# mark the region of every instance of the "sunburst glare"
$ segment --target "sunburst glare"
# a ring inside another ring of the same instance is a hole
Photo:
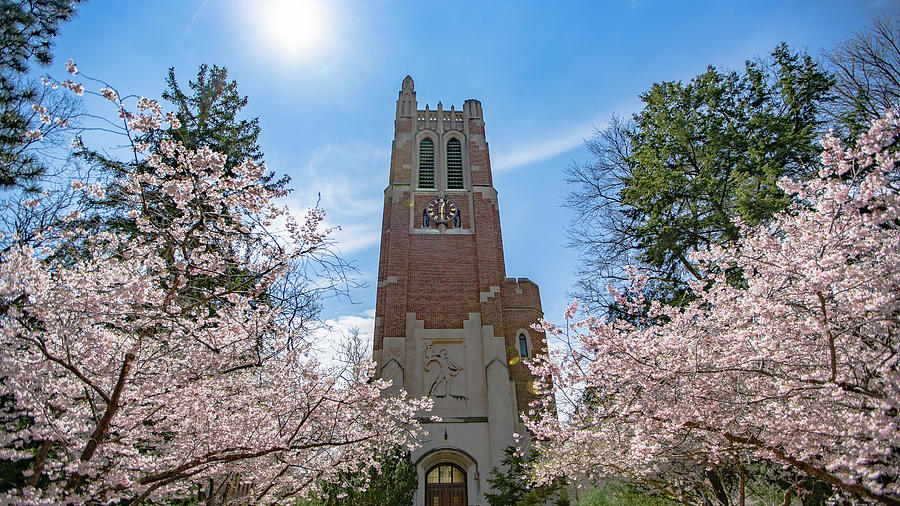
[[[251,25],[252,34],[259,45],[259,49],[272,58],[286,64],[295,64],[317,60],[326,52],[333,32],[332,19],[327,2],[320,0],[260,0],[245,4],[240,13],[244,21]]]

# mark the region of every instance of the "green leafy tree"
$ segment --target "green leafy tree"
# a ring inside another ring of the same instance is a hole
[[[535,506],[549,504],[561,506],[569,506],[569,502],[565,488],[565,483],[561,480],[556,480],[550,484],[536,485],[528,476],[528,464],[534,459],[533,455],[526,457],[520,455],[515,447],[509,446],[504,449],[504,458],[501,463],[505,471],[494,467],[487,481],[497,493],[486,493],[485,498],[491,506]]]
[[[657,82],[640,97],[645,106],[628,121],[616,118],[586,144],[594,156],[589,164],[571,166],[566,176],[573,189],[567,201],[577,218],[570,230],[571,244],[581,250],[584,262],[577,290],[586,304],[617,309],[607,294],[606,284],[618,285],[628,277],[625,267],[634,264],[650,274],[649,294],[678,305],[691,298],[690,282],[700,278],[697,267],[690,259],[691,252],[736,239],[738,229],[733,219],[756,225],[786,206],[790,200],[775,184],[784,176],[801,176],[816,170],[820,148],[815,142],[823,127],[823,108],[830,99],[831,78],[808,54],[791,52],[784,43],[775,49],[769,60],[747,61],[743,72],[724,71],[711,67],[688,82]]]
[[[38,157],[28,149],[35,139],[24,136],[27,130],[43,131],[44,135],[49,127],[39,128],[40,111],[31,110],[31,106],[36,103],[46,103],[46,92],[25,77],[31,63],[47,66],[52,60],[52,46],[54,37],[59,33],[60,25],[73,17],[76,5],[82,0],[1,0],[0,5],[0,189],[27,184],[45,172],[46,168]],[[64,101],[60,104],[51,104],[48,117],[68,118],[72,102]]]
[[[324,498],[320,501],[321,506],[412,506],[418,482],[415,465],[411,462],[409,453],[398,448],[392,452],[376,456],[377,465],[370,467],[366,473],[342,474],[340,483],[330,483],[323,486]]]
[[[820,157],[819,136],[827,127],[825,110],[832,104],[833,78],[807,54],[793,52],[783,43],[765,60],[749,60],[742,71],[723,71],[711,66],[688,82],[658,82],[640,96],[645,106],[628,120],[615,118],[587,144],[594,157],[588,164],[570,167],[567,181],[574,185],[567,204],[577,215],[570,232],[571,243],[580,249],[584,262],[576,292],[588,306],[606,309],[610,317],[637,322],[639,318],[620,307],[606,286],[622,287],[629,277],[627,266],[636,266],[651,277],[644,290],[647,300],[659,300],[681,306],[695,297],[690,283],[701,278],[698,267],[691,259],[692,252],[735,240],[739,234],[735,219],[751,225],[764,222],[791,202],[776,184],[784,176],[799,178],[817,171]],[[727,505],[727,497],[739,488],[737,474],[718,470],[682,483],[677,493],[691,495]],[[691,474],[697,466],[688,460],[672,465]],[[604,392],[590,391],[586,403],[603,402]],[[725,272],[733,284],[742,282],[741,272]]]
[[[674,506],[680,503],[663,496],[647,492],[632,486],[615,486],[611,485],[600,488],[594,488],[587,491],[579,500],[578,506]]]
[[[162,98],[172,104],[180,123],[180,127],[167,130],[161,134],[176,140],[193,150],[205,145],[214,151],[227,155],[226,168],[231,169],[247,160],[261,162],[264,157],[257,140],[261,131],[258,118],[240,118],[240,113],[248,102],[248,98],[239,93],[236,81],[228,79],[227,68],[202,64],[199,68],[195,80],[188,82],[187,89],[183,89],[177,81],[174,68],[169,69]]]

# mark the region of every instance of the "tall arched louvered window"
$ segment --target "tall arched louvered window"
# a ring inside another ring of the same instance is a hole
[[[418,188],[435,188],[434,152],[434,142],[429,138],[425,138],[420,141],[419,148],[419,165]]]
[[[464,189],[462,159],[461,143],[458,139],[452,138],[447,143],[447,189]]]

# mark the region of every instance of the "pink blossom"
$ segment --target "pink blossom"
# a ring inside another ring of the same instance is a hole
[[[571,326],[578,331],[574,349],[534,360],[530,367],[547,388],[532,408],[538,416],[522,418],[536,437],[540,458],[533,468],[541,482],[563,475],[596,479],[626,475],[656,483],[688,479],[692,464],[702,469],[732,458],[755,458],[828,477],[830,483],[875,501],[890,503],[900,500],[900,411],[900,359],[897,353],[900,307],[900,196],[896,187],[900,122],[890,110],[851,148],[845,148],[834,135],[823,138],[823,170],[808,181],[781,180],[780,187],[798,198],[794,205],[767,224],[742,228],[738,243],[697,253],[696,258],[710,267],[710,277],[694,285],[697,300],[680,309],[653,300],[650,311],[661,323],[586,320]],[[631,269],[632,283],[626,294],[613,292],[625,308],[646,307],[642,294],[646,277]],[[746,286],[734,287],[721,273],[736,267],[744,273]],[[587,397],[602,401],[581,403]]]
[[[181,127],[181,122],[174,113],[168,112],[170,113],[166,113],[166,121],[170,123],[170,128],[177,129]]]
[[[105,194],[105,189],[98,183],[88,185],[87,190],[90,196],[96,199],[102,199]]]
[[[70,80],[66,80],[61,83],[62,86],[72,91],[77,95],[81,96],[84,92],[84,88],[83,85],[75,83]]]
[[[107,100],[113,102],[118,102],[118,95],[113,89],[108,87],[105,87],[100,90],[102,96]]]
[[[566,310],[563,317],[567,320],[574,318],[578,308],[578,299],[574,299],[569,305]]]
[[[389,382],[373,380],[374,363],[364,361],[345,371],[322,365],[308,354],[306,326],[297,326],[265,297],[330,240],[324,210],[312,208],[302,220],[291,220],[276,200],[285,192],[268,189],[260,180],[261,165],[248,164],[234,174],[225,170],[226,156],[204,149],[192,150],[169,139],[152,148],[141,170],[126,171],[115,183],[137,230],[86,229],[77,225],[78,209],[65,210],[38,238],[40,248],[22,240],[0,253],[0,368],[3,372],[0,394],[10,401],[3,408],[14,417],[27,417],[30,423],[10,425],[0,436],[4,456],[39,474],[41,488],[27,486],[0,494],[0,502],[52,504],[154,502],[188,495],[196,483],[238,475],[246,479],[256,502],[290,502],[344,471],[366,471],[373,452],[396,445],[414,447],[424,433],[417,419],[431,409],[430,399],[410,399],[403,393],[388,395]],[[137,114],[117,109],[128,123],[147,132],[160,128],[161,106],[141,98]],[[284,217],[294,224],[287,238],[267,231],[259,224]],[[69,188],[103,199],[105,185],[72,180]],[[33,449],[48,441],[53,446],[42,466],[35,466]],[[141,212],[150,195],[172,213]],[[260,245],[260,254],[250,255],[242,245],[248,240]],[[77,257],[69,254],[74,244],[80,249]]]

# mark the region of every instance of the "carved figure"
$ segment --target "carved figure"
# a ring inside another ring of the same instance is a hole
[[[449,395],[456,399],[466,399],[465,395],[460,394],[454,390],[453,378],[457,377],[463,369],[460,365],[456,364],[449,356],[447,348],[442,348],[435,354],[431,345],[425,345],[425,371],[430,372],[434,371],[434,379],[428,391],[428,395],[438,398],[443,398]]]

